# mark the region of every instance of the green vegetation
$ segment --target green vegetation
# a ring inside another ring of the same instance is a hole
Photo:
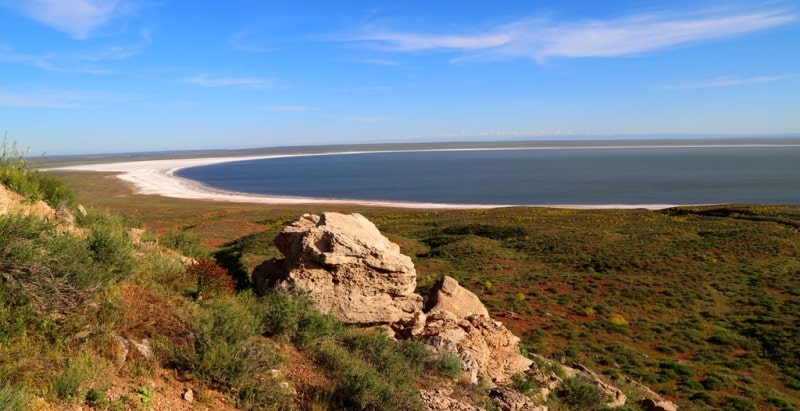
[[[594,411],[598,410],[609,400],[604,392],[590,381],[577,377],[575,378],[569,378],[565,380],[563,386],[557,390],[556,395],[562,402],[566,409],[573,410],[579,410]]]
[[[15,142],[9,143],[5,135],[0,148],[0,184],[4,185],[10,189],[22,195],[31,202],[42,200],[54,207],[74,206],[75,196],[59,179],[30,168],[28,164],[27,153],[18,149]]]
[[[441,274],[449,274],[477,293],[493,312],[513,311],[517,319],[509,319],[509,325],[522,336],[526,350],[583,363],[612,375],[624,374],[679,399],[684,408],[741,404],[743,399],[766,409],[773,409],[769,399],[779,393],[781,400],[796,406],[800,397],[798,390],[800,323],[800,259],[800,209],[788,207],[738,207],[724,208],[696,207],[655,212],[640,210],[585,211],[581,210],[514,209],[484,211],[378,214],[370,216],[379,228],[413,251],[423,288]],[[687,400],[691,398],[701,399],[696,405]]]
[[[740,404],[743,399],[763,409],[781,409],[784,402],[797,409],[800,398],[800,359],[796,341],[800,341],[800,258],[800,209],[793,207],[751,207],[720,208],[700,207],[658,211],[636,210],[571,210],[516,208],[492,210],[434,211],[360,210],[415,260],[421,294],[443,275],[450,275],[471,290],[523,340],[523,349],[568,362],[578,361],[615,378],[627,376],[674,398],[684,410]],[[225,247],[234,248],[241,261],[259,261],[276,256],[267,245],[280,229],[265,223],[265,230],[228,243]]]
[[[77,219],[75,229],[63,229],[34,217],[0,214],[0,409],[25,409],[32,399],[57,404],[83,404],[100,409],[149,408],[158,391],[144,382],[164,369],[173,369],[194,380],[201,391],[210,388],[223,392],[238,409],[295,409],[295,394],[283,372],[293,372],[293,364],[284,368],[289,354],[315,367],[316,381],[293,377],[292,383],[307,402],[323,409],[419,410],[418,381],[454,378],[461,369],[453,355],[435,355],[421,342],[396,343],[380,330],[348,329],[331,317],[319,314],[305,296],[268,292],[260,297],[240,287],[230,271],[211,259],[201,259],[184,266],[177,258],[133,237],[124,220],[110,213],[91,211]],[[111,375],[127,380],[129,394],[108,398]],[[152,341],[153,357],[130,347],[121,352],[119,340],[137,342]],[[216,254],[225,262],[243,269],[235,254],[225,253],[224,248]],[[200,245],[184,234],[171,237],[175,244]],[[37,180],[38,172],[21,173],[22,179]]]
[[[415,261],[421,295],[442,275],[449,275],[477,294],[492,312],[522,338],[524,350],[559,360],[584,363],[622,386],[626,376],[670,397],[683,409],[780,410],[800,409],[800,213],[798,207],[689,207],[658,211],[636,210],[570,210],[515,208],[491,210],[436,211],[330,207],[262,206],[162,199],[131,194],[123,185],[112,186],[105,177],[70,176],[62,175],[83,203],[124,215],[156,233],[179,232],[187,238],[202,239],[200,256],[209,255],[237,281],[237,292],[202,292],[198,274],[145,252],[128,241],[121,223],[106,213],[91,213],[77,223],[108,232],[84,237],[56,233],[50,225],[31,218],[5,217],[0,218],[0,382],[0,404],[23,404],[38,396],[60,402],[55,385],[69,386],[65,371],[80,364],[70,360],[85,352],[97,359],[99,371],[116,367],[109,347],[109,332],[155,340],[155,364],[140,359],[120,367],[133,380],[160,367],[174,367],[209,388],[222,390],[241,408],[288,407],[281,383],[289,380],[306,408],[416,408],[413,392],[422,383],[457,374],[452,358],[427,357],[414,344],[392,344],[379,332],[348,329],[314,311],[302,296],[269,293],[257,297],[248,290],[247,273],[265,259],[279,257],[271,242],[284,223],[306,212],[334,211],[361,212]],[[103,401],[92,389],[105,392],[104,372],[83,368],[77,390],[64,389],[66,401]],[[581,381],[574,381],[555,397],[550,409],[587,409],[595,393]],[[532,381],[516,379],[518,389],[536,391]],[[53,294],[55,289],[65,302],[50,302],[36,296]],[[19,281],[46,273],[59,281]]]

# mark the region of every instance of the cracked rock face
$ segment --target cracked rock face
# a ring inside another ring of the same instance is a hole
[[[285,256],[285,260],[266,263],[254,275],[254,281],[267,283],[283,290],[301,289],[306,291],[321,312],[330,313],[342,322],[352,324],[389,324],[401,321],[408,321],[422,310],[422,297],[414,292],[416,285],[416,271],[410,258],[400,253],[399,246],[382,235],[374,224],[359,214],[324,213],[320,215],[305,215],[285,227],[275,240],[275,244]]]
[[[490,318],[485,307],[474,294],[460,286],[455,279],[446,276],[431,289],[429,301],[430,309],[424,319],[425,323],[416,333],[416,337],[424,339],[437,351],[449,351],[456,354],[462,363],[462,369],[472,383],[476,383],[482,379],[493,384],[507,384],[513,375],[527,371],[533,362],[529,359],[519,354],[519,338],[513,334],[501,323]]]

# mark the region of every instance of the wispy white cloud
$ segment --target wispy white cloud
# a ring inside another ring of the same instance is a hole
[[[262,108],[265,110],[270,111],[293,112],[301,112],[310,111],[314,109],[308,106],[294,105],[281,105],[279,106],[266,106]]]
[[[712,11],[690,14],[644,14],[608,20],[593,20],[573,22],[562,22],[545,19],[530,19],[499,26],[494,29],[474,34],[427,34],[370,29],[361,35],[345,40],[364,44],[387,51],[405,52],[436,50],[462,53],[465,59],[479,58],[496,59],[530,58],[540,62],[554,58],[612,57],[635,55],[670,48],[742,35],[796,22],[799,17],[790,11],[774,9],[758,11]]]
[[[765,83],[778,81],[793,77],[795,75],[785,75],[766,76],[744,77],[728,76],[722,77],[718,77],[706,80],[695,82],[691,82],[669,85],[662,85],[658,88],[669,89],[687,89],[710,88],[717,88],[739,86],[743,85]]]
[[[415,51],[435,49],[454,49],[464,51],[486,49],[501,46],[509,43],[514,40],[504,33],[495,34],[461,35],[435,35],[393,32],[389,31],[374,31],[354,40],[377,43],[387,49],[395,51]]]
[[[48,60],[45,59],[35,60],[35,66],[48,71],[64,73],[76,73],[94,75],[109,75],[114,73],[114,71],[106,68],[103,68],[93,64],[54,64]]]
[[[57,72],[78,73],[97,75],[105,75],[113,73],[113,70],[97,65],[104,62],[123,60],[139,55],[151,41],[149,30],[142,30],[140,34],[140,40],[128,44],[107,46],[78,51],[62,52],[46,52],[38,54],[28,54],[15,51],[10,45],[0,44],[0,62],[27,64],[49,71]]]
[[[360,59],[352,61],[359,63],[378,65],[385,66],[396,66],[400,64],[398,61],[385,59]]]
[[[30,18],[59,31],[63,32],[75,39],[86,39],[99,29],[114,20],[131,14],[136,10],[136,6],[133,2],[121,0],[27,0],[11,6],[16,8]]]
[[[202,75],[197,75],[193,77],[183,79],[184,83],[192,84],[204,87],[216,88],[219,87],[238,87],[258,89],[277,88],[282,87],[273,80],[259,77],[213,77]]]
[[[110,102],[115,103],[131,101],[130,99],[122,96],[99,92],[65,91],[35,91],[17,92],[0,90],[0,106],[8,107],[27,108],[70,108],[95,107]]]

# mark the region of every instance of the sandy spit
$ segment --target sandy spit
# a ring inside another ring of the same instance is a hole
[[[143,194],[185,199],[207,200],[225,202],[267,204],[344,204],[364,206],[429,209],[479,209],[509,207],[513,205],[459,204],[427,203],[338,199],[261,195],[220,190],[206,186],[196,181],[179,177],[175,174],[179,169],[229,162],[296,156],[305,154],[281,155],[238,157],[218,157],[121,162],[72,166],[51,168],[47,170],[102,172],[116,172],[121,180],[132,183],[137,193]],[[668,204],[623,204],[577,205],[572,204],[540,205],[532,204],[526,206],[537,207],[578,209],[643,209],[658,210],[676,206]]]

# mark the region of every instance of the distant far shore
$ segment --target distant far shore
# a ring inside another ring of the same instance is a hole
[[[424,148],[408,150],[380,150],[315,152],[286,154],[184,158],[170,158],[155,160],[129,161],[119,161],[107,163],[84,164],[47,168],[53,171],[75,171],[119,173],[117,178],[132,184],[137,193],[175,198],[240,203],[288,205],[293,204],[340,204],[366,206],[429,209],[477,209],[511,207],[536,207],[578,209],[640,209],[659,210],[677,206],[678,204],[513,204],[504,205],[492,204],[461,204],[341,199],[263,195],[227,191],[209,187],[196,181],[179,177],[175,173],[181,169],[230,162],[289,157],[339,154],[337,155],[392,151],[487,150],[532,149],[559,149],[584,148],[588,146],[564,145],[549,145],[538,147],[486,147]],[[593,144],[589,148],[623,148],[628,146]],[[687,145],[671,144],[663,147],[687,147]],[[631,148],[642,147],[634,144],[628,144]],[[659,147],[656,145],[647,143],[646,147]]]
[[[213,156],[221,152],[153,153],[149,157],[128,155],[106,157],[107,162],[98,162],[98,156],[86,156],[84,164],[74,164],[81,161],[77,158],[69,162],[73,165],[59,166],[56,161],[48,170],[120,173],[116,177],[133,185],[137,193],[185,199],[208,200],[226,202],[268,204],[342,204],[368,206],[431,209],[471,209],[521,206],[578,209],[644,209],[657,210],[678,206],[678,204],[599,204],[595,205],[573,204],[516,204],[502,205],[411,202],[276,196],[227,191],[209,187],[196,181],[179,177],[175,173],[181,169],[237,161],[306,156],[337,155],[384,152],[425,151],[509,150],[594,149],[619,148],[698,147],[727,147],[800,146],[800,139],[773,139],[767,140],[745,139],[705,139],[701,140],[649,140],[601,142],[597,141],[539,142],[512,142],[489,144],[444,144],[331,146],[326,151],[319,147],[273,149],[271,154],[266,154],[267,149],[238,151],[233,155]],[[140,157],[141,161],[122,161]]]

